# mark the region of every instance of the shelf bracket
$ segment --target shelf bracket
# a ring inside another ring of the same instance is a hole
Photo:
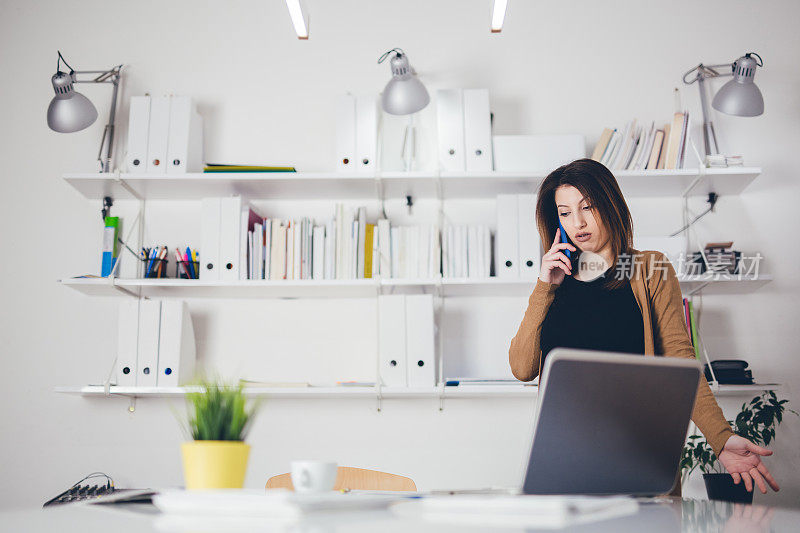
[[[687,294],[687,296],[692,296],[696,293],[700,291],[706,286],[712,282],[712,280],[709,280],[702,283],[698,286],[690,290]]]
[[[109,277],[109,282],[112,287],[113,288],[118,291],[129,296],[139,299],[140,295],[134,292],[129,289],[122,287],[116,284],[116,279],[118,278],[113,277]]]
[[[114,180],[124,189],[135,199],[141,202],[143,199],[121,176],[120,170],[116,170],[114,174]]]
[[[437,386],[439,405],[439,410],[441,413],[444,409],[444,402],[445,396],[444,389],[445,385],[442,381],[442,383],[439,383],[438,388]]]
[[[379,382],[376,386],[377,395],[376,396],[376,408],[377,412],[381,412],[382,410],[382,400],[383,400],[380,383]]]

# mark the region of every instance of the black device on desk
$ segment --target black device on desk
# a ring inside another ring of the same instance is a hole
[[[60,504],[80,502],[103,503],[150,503],[155,492],[149,489],[115,489],[113,478],[101,472],[94,472],[81,479],[66,490],[44,503],[43,507],[51,506]],[[104,482],[92,485],[91,482],[81,485],[85,481],[102,477]]]

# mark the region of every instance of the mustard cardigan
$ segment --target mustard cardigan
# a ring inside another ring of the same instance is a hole
[[[629,268],[631,288],[642,314],[644,325],[644,355],[659,355],[695,359],[695,352],[686,328],[681,289],[673,267],[662,252],[633,250]],[[509,351],[509,361],[514,376],[521,381],[530,381],[539,374],[541,357],[540,338],[542,325],[559,285],[544,282],[538,279],[516,336],[512,339]],[[692,416],[694,422],[703,434],[715,453],[719,455],[726,441],[733,433],[714,397],[705,378],[701,376]]]

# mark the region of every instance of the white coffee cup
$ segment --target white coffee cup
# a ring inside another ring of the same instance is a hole
[[[291,464],[291,477],[295,492],[323,492],[332,490],[335,484],[337,475],[337,463],[330,462],[307,460],[301,461],[293,461]]]

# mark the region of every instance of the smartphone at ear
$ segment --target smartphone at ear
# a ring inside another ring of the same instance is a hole
[[[566,231],[564,229],[559,219],[560,237],[560,242],[563,243],[567,243],[569,242]],[[564,249],[563,251],[567,257],[567,258],[571,259],[571,251],[568,249]]]

